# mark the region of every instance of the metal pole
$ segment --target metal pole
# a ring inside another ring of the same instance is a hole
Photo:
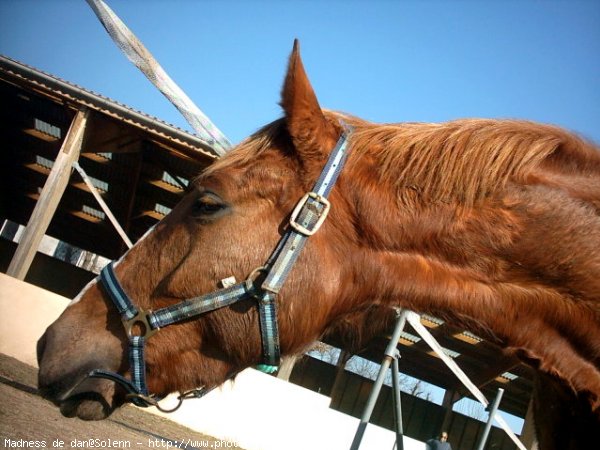
[[[358,450],[370,419],[380,392],[386,373],[394,359],[397,351],[397,344],[405,324],[408,311],[396,309],[397,315],[396,325],[385,352],[384,360],[383,360],[377,377],[364,410],[358,427],[351,445],[350,450]]]
[[[493,403],[488,407],[489,411],[489,417],[480,440],[477,450],[483,450],[485,446],[493,421],[505,389],[499,388],[496,396]]]
[[[402,419],[401,396],[400,389],[399,366],[398,360],[401,354],[396,350],[396,354],[392,362],[392,376],[394,408],[396,435],[396,450],[404,450],[403,441],[403,424]]]

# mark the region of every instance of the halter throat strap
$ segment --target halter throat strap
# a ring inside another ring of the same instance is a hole
[[[98,369],[89,372],[88,377],[109,379],[121,385],[128,393],[128,398],[138,406],[158,406],[155,397],[150,396],[147,388],[144,352],[146,341],[161,328],[231,305],[245,299],[255,299],[258,307],[263,357],[263,363],[256,367],[263,372],[272,373],[278,369],[280,353],[276,297],[290,273],[308,238],[318,231],[328,215],[331,206],[328,197],[346,161],[351,128],[342,123],[344,130],[328,159],[312,191],[303,196],[294,209],[289,220],[289,226],[265,265],[254,270],[246,280],[229,287],[186,300],[155,311],[146,311],[135,306],[118,280],[112,261],[102,270],[99,277],[100,283],[120,314],[129,342],[129,357],[131,381],[114,372]],[[195,391],[194,397],[203,396],[208,390]],[[259,286],[256,282],[257,278],[263,280]]]

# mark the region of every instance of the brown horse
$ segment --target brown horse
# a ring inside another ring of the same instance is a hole
[[[311,187],[342,130],[340,118],[354,127],[348,161],[330,197],[332,208],[327,221],[308,242],[277,300],[282,354],[298,354],[346,317],[358,317],[374,305],[393,305],[435,315],[501,343],[540,371],[545,392],[553,397],[537,396],[540,448],[580,448],[600,422],[600,155],[598,148],[559,128],[522,121],[460,120],[447,123],[378,125],[321,109],[307,77],[295,45],[282,92],[283,118],[267,125],[201,174],[178,206],[115,265],[115,271],[126,292],[140,308],[155,309],[214,290],[220,280],[232,275],[241,280],[267,259],[285,229],[292,208]],[[127,374],[126,338],[116,311],[98,284],[90,284],[38,341],[39,387],[46,396],[60,405],[63,415],[102,420],[125,401],[123,393],[112,381],[90,378],[73,389],[75,382],[92,369],[101,368]],[[255,300],[250,299],[164,329],[149,340],[146,352],[149,390],[158,394],[220,384],[232,373],[261,362],[261,337]]]

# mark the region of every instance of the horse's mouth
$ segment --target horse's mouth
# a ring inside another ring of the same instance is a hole
[[[84,420],[102,420],[108,417],[114,411],[114,407],[99,393],[95,392],[84,392],[69,397],[59,403],[60,411],[62,415],[69,418],[74,417]]]
[[[51,401],[59,408],[62,415],[69,418],[76,417],[83,420],[102,420],[107,418],[119,405],[115,398],[114,391],[114,387],[108,382],[101,380],[95,380],[85,379],[66,389],[58,389],[51,387],[40,387],[40,392],[43,397]]]

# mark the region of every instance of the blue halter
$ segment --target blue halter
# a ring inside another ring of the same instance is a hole
[[[267,374],[278,370],[280,359],[280,349],[277,319],[276,298],[308,238],[318,230],[326,218],[330,208],[327,198],[337,179],[346,161],[349,139],[352,129],[343,124],[344,130],[312,190],[300,200],[290,216],[288,229],[281,239],[265,265],[254,270],[246,280],[223,289],[185,300],[179,303],[153,311],[145,311],[135,306],[117,279],[112,261],[100,273],[100,282],[121,316],[129,341],[129,357],[131,381],[120,374],[96,368],[87,375],[92,378],[106,378],[119,384],[127,391],[129,399],[138,406],[159,406],[157,398],[148,393],[144,353],[145,342],[161,328],[231,305],[245,299],[256,299],[258,307],[262,345],[263,363],[256,367]],[[209,389],[198,389],[180,395],[180,404],[184,398],[204,396]],[[255,284],[261,273],[264,281],[259,285]],[[139,335],[134,332],[135,325],[142,329]]]

